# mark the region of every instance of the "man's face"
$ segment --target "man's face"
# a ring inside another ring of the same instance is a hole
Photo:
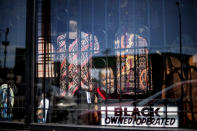
[[[114,92],[114,77],[113,70],[110,68],[104,68],[103,70],[102,68],[100,75],[101,85],[106,92],[107,93],[109,93],[110,94]]]

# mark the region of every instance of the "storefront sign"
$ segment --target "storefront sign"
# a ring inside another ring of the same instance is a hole
[[[123,107],[117,106],[102,106],[101,109],[101,124],[104,125],[124,126],[135,126],[154,127],[178,127],[178,108],[176,107],[167,107],[161,106],[163,107],[157,106],[152,107],[144,106],[136,106],[138,107],[130,106],[121,106]]]

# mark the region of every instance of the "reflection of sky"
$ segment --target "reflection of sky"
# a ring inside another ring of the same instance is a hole
[[[179,27],[178,10],[176,4],[176,0],[168,0],[146,1],[148,0],[135,1],[123,0],[125,1],[112,0],[114,1],[106,0],[95,0],[93,4],[92,1],[88,0],[86,1],[82,1],[81,10],[80,9],[80,5],[76,0],[72,3],[66,3],[62,4],[57,1],[53,1],[52,8],[52,18],[51,22],[52,26],[52,34],[57,38],[58,35],[64,32],[64,33],[68,31],[67,26],[68,22],[68,18],[76,20],[81,22],[79,28],[84,32],[90,32],[95,35],[98,39],[100,45],[100,49],[104,51],[108,48],[113,50],[114,46],[114,40],[117,36],[123,32],[134,33],[143,37],[147,39],[149,47],[150,53],[154,53],[157,51],[164,52],[179,53]],[[183,50],[183,54],[193,54],[197,53],[197,27],[196,23],[197,19],[197,2],[194,0],[183,0],[183,5],[181,10],[182,16]],[[66,4],[70,4],[68,10]]]
[[[139,1],[121,0],[123,1],[115,0],[94,0],[94,4],[91,0],[86,0],[81,2],[81,12],[80,7],[79,1],[70,0],[70,4],[71,5],[67,6],[67,0],[62,1],[52,0],[51,9],[51,32],[52,36],[55,40],[52,42],[54,46],[56,45],[55,41],[57,36],[62,33],[66,33],[67,29],[68,13],[69,15],[69,19],[73,19],[81,22],[80,25],[80,29],[84,32],[93,34],[97,37],[100,44],[100,49],[104,51],[106,48],[113,49],[114,40],[119,32],[127,30],[127,32],[132,33],[136,33],[142,36],[147,39],[151,53],[155,53],[158,49],[161,52],[169,52],[178,53],[179,49],[179,41],[177,40],[179,36],[178,13],[176,2],[178,0],[163,0],[151,1],[143,0]],[[15,48],[25,48],[25,42],[26,10],[26,0],[0,0],[0,30],[5,30],[8,26],[9,30],[8,38],[10,45],[8,48],[7,64],[6,65],[10,67],[14,67],[15,57]],[[182,14],[182,31],[185,37],[183,41],[183,53],[190,54],[197,53],[197,27],[196,23],[197,19],[197,4],[196,0],[183,0],[183,5],[181,10]],[[3,63],[3,48],[0,44],[0,54],[1,66]],[[4,38],[4,33],[0,31],[1,34],[0,39],[1,43]],[[144,32],[140,32],[142,28],[146,28]]]
[[[3,31],[7,30],[5,29],[9,27],[8,40],[10,43],[10,44],[7,48],[7,61],[6,63],[7,67],[13,68],[15,64],[15,52],[16,48],[25,48],[25,43],[26,25],[26,0],[0,0],[0,19],[1,17],[0,24],[0,31],[1,29],[0,36],[0,42],[3,42],[1,41],[5,40],[5,34]],[[4,48],[1,43],[0,47],[0,57],[1,65],[3,65],[4,53]]]

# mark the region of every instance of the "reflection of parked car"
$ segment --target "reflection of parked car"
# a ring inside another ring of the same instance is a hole
[[[172,85],[154,94],[147,98],[141,100],[139,99],[133,100],[135,99],[109,99],[105,101],[102,103],[97,104],[96,106],[98,106],[98,110],[97,111],[94,107],[86,111],[83,111],[81,115],[81,119],[82,117],[87,124],[88,116],[91,116],[93,122],[94,120],[95,122],[94,117],[95,112],[100,116],[101,112],[100,107],[103,106],[135,106],[133,105],[140,106],[177,106],[179,110],[179,116],[180,125],[181,126],[188,126],[193,123],[197,123],[197,99],[195,98],[197,95],[197,79],[193,79],[195,80],[189,80],[175,83]],[[183,88],[184,91],[182,95],[181,88]],[[180,121],[180,120],[184,120],[182,121]],[[99,122],[96,123],[99,124]],[[100,117],[99,119],[100,122]],[[193,127],[195,126],[194,124]]]
[[[165,106],[173,105],[178,107],[181,114],[183,118],[179,118],[182,120],[183,120],[181,124],[188,126],[191,124],[194,124],[191,126],[195,126],[195,123],[197,123],[197,97],[196,99],[197,93],[197,79],[193,79],[195,80],[189,80],[178,82],[151,96],[146,99],[143,100],[136,104],[141,106],[144,105],[152,105],[156,106],[161,105],[167,105]],[[162,95],[166,97],[164,97],[162,99]],[[181,91],[182,89],[183,91],[183,92]]]
[[[188,94],[188,89],[186,88],[188,88],[192,89],[191,88],[196,86],[197,84],[197,79],[195,80],[190,80],[179,82],[176,83],[166,88],[165,89],[158,92],[151,96],[146,99],[143,100],[136,104],[139,105],[155,105],[159,104],[155,101],[160,100],[166,100],[170,102],[170,100],[177,100],[181,99],[181,87],[185,88],[184,89],[183,99],[188,99],[190,97],[190,98],[196,95],[194,94],[197,93],[197,89],[194,88],[193,92],[191,93],[193,94]],[[165,95],[166,97],[167,98],[162,98],[162,95]],[[192,96],[188,96],[189,95],[190,95]],[[175,102],[174,104],[176,104]]]

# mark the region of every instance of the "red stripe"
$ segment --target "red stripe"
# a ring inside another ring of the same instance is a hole
[[[64,58],[63,62],[61,64],[61,69],[62,69],[66,62],[66,58]]]
[[[62,41],[62,43],[59,42],[60,44],[59,48],[63,47],[65,45],[65,41]]]
[[[70,82],[68,88],[69,89],[73,86],[73,82]]]
[[[85,59],[81,65],[81,67],[85,67],[83,66],[85,65],[89,62],[88,61],[91,57],[90,55],[87,59],[86,57]]]
[[[72,95],[76,94],[75,93],[79,88],[80,87],[76,87],[73,92]]]
[[[60,77],[63,78],[66,76],[66,71],[64,71],[62,76]]]
[[[76,61],[78,56],[78,54],[74,54],[73,59],[73,61]]]
[[[60,95],[61,97],[62,95],[62,97],[66,95],[66,91],[64,90]]]
[[[84,46],[81,50],[81,51],[85,51],[90,47],[92,47],[92,43],[89,44]]]
[[[76,44],[77,44],[78,40],[76,39],[69,47],[69,51],[70,53]]]
[[[71,70],[73,66],[73,64],[70,64],[68,68],[68,70]]]
[[[103,100],[106,100],[106,98],[102,93],[98,87],[97,90],[98,94],[102,97]]]

